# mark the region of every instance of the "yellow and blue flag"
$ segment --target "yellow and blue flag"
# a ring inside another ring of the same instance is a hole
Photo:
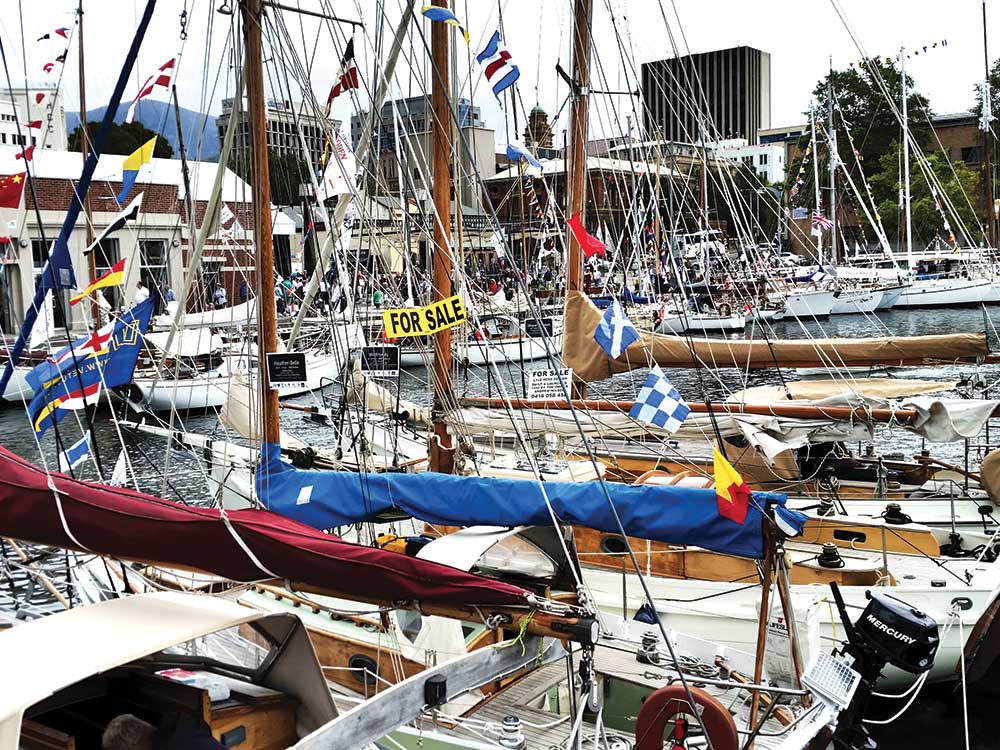
[[[421,8],[422,15],[432,21],[441,22],[446,24],[455,26],[462,34],[467,46],[470,42],[469,33],[462,25],[454,13],[449,9],[437,6],[428,5]]]
[[[123,161],[122,189],[117,198],[118,203],[124,202],[135,183],[141,166],[151,161],[157,138],[155,137],[145,143]]]
[[[62,420],[68,410],[80,409],[96,401],[102,387],[112,388],[130,383],[135,366],[153,310],[154,299],[151,297],[128,310],[119,318],[63,350],[28,373],[26,379],[35,390],[35,394],[27,409],[29,419],[37,436],[41,437],[48,428]]]

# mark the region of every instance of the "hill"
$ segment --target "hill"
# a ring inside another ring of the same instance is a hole
[[[220,149],[215,117],[181,107],[180,112],[181,127],[188,158],[194,160],[213,161],[217,160]],[[138,107],[136,119],[140,121],[148,128],[164,137],[172,146],[175,158],[181,157],[175,117],[172,104],[166,102],[144,101]],[[71,133],[79,125],[79,113],[66,111],[67,132]],[[88,110],[87,115],[89,121],[100,121],[105,114],[106,106]],[[115,118],[116,123],[123,122],[128,109],[128,104],[121,104]],[[199,150],[199,132],[203,133]]]

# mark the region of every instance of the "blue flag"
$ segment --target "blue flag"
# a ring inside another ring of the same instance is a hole
[[[41,437],[48,428],[62,420],[68,411],[83,408],[97,399],[102,387],[117,387],[130,382],[152,313],[154,298],[149,298],[130,309],[106,328],[111,327],[107,336],[101,337],[99,332],[85,341],[91,350],[84,355],[80,341],[72,348],[81,355],[65,357],[59,362],[44,362],[30,374],[39,386],[27,409],[29,418],[37,436]]]
[[[627,317],[619,301],[615,300],[607,309],[598,324],[594,334],[594,339],[610,357],[617,359],[631,344],[640,339],[638,332]]]
[[[61,453],[59,458],[60,470],[64,473],[71,469],[75,469],[86,460],[90,453],[90,433],[86,432],[81,439]]]

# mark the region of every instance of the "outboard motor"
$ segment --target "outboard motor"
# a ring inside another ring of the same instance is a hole
[[[851,667],[861,675],[861,680],[849,705],[840,713],[832,744],[838,750],[872,750],[877,746],[862,724],[870,699],[883,668],[888,664],[914,675],[924,673],[932,667],[939,644],[938,625],[933,619],[923,612],[888,594],[878,591],[865,593],[869,601],[856,623],[851,622],[837,584],[830,584],[847,636],[847,640],[840,653],[853,661]]]

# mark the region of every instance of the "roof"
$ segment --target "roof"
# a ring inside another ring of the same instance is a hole
[[[621,172],[629,174],[638,173],[682,177],[681,173],[675,173],[667,167],[646,162],[634,161],[604,157],[588,156],[587,161],[587,171]],[[539,159],[543,167],[543,176],[562,174],[566,171],[566,159]],[[486,183],[513,179],[519,176],[518,167],[514,165],[505,169],[490,177],[484,179]]]
[[[65,687],[88,677],[172,646],[230,627],[260,619],[266,614],[217,597],[171,592],[130,596],[64,611],[11,629],[0,635],[0,660],[6,673],[18,677],[0,682],[0,750],[17,750],[22,714],[26,709]]]
[[[938,125],[957,124],[966,121],[975,121],[977,118],[971,111],[962,111],[961,112],[947,113],[935,115],[932,119],[932,125]]]
[[[77,180],[80,176],[82,165],[81,152],[46,149],[35,149],[32,161],[35,176],[42,178]],[[137,181],[140,188],[142,183],[173,185],[178,188],[178,198],[186,198],[182,169],[182,162],[178,159],[153,158],[150,163],[141,167]],[[189,161],[190,179],[195,201],[205,201],[209,199],[219,164],[211,162]],[[223,183],[222,200],[229,202],[252,202],[252,187],[227,167]],[[93,178],[95,182],[120,182],[122,178],[122,164],[125,157],[115,154],[105,154],[100,157]],[[22,151],[18,146],[0,146],[0,174],[10,174],[23,171],[23,163],[14,157]]]

